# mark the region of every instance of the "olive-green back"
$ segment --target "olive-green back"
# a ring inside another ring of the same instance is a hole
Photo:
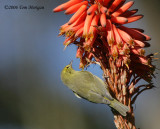
[[[89,97],[87,96],[89,91],[91,90],[96,93],[104,97],[108,97],[107,98],[112,100],[113,99],[109,93],[107,89],[107,85],[98,77],[87,71],[74,71],[74,73],[69,76],[72,76],[68,78],[70,78],[69,84],[70,83],[68,87],[70,88],[79,95],[83,97]]]

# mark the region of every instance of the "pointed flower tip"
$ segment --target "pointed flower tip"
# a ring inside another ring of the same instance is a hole
[[[88,16],[89,15],[93,13],[98,9],[98,5],[96,4],[92,4],[94,5],[91,5],[87,11]]]
[[[68,25],[71,25],[73,23],[69,22],[68,21]]]
[[[55,12],[53,13],[59,12],[55,7],[52,11]]]

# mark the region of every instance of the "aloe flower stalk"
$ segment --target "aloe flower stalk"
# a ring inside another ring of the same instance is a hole
[[[135,14],[139,11],[136,9],[130,9],[134,2],[132,1],[125,3],[125,0],[69,0],[69,1],[60,5],[53,10],[53,12],[57,12],[64,11],[65,15],[73,14],[68,22],[61,26],[59,35],[64,35],[65,39],[64,43],[65,47],[71,44],[75,44],[77,47],[77,52],[76,57],[80,59],[80,63],[79,67],[83,69],[94,62],[99,63],[104,73],[104,77],[109,87],[110,93],[118,100],[125,105],[129,106],[130,110],[126,117],[121,116],[121,115],[114,111],[112,111],[114,115],[115,121],[114,119],[115,124],[118,129],[136,129],[132,103],[133,105],[138,95],[145,90],[153,88],[152,79],[154,75],[155,66],[152,65],[153,54],[145,55],[144,47],[148,47],[151,45],[147,42],[151,39],[148,35],[144,34],[144,30],[139,28],[129,28],[124,25],[136,21],[144,16],[140,14]],[[141,85],[137,86],[141,79],[145,80],[149,84],[145,85]]]

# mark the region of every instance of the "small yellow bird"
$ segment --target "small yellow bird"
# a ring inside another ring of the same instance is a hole
[[[121,115],[126,116],[126,112],[130,111],[129,110],[128,106],[126,106],[115,99],[111,96],[109,92],[106,84],[98,77],[87,71],[75,71],[72,67],[72,62],[64,68],[61,73],[61,79],[64,84],[73,91],[75,95],[79,98],[83,98],[91,102],[96,103],[100,103],[109,105],[111,107],[120,113]]]

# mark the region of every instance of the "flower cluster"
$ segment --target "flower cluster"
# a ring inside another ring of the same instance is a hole
[[[132,1],[125,3],[125,0],[69,0],[69,1],[60,5],[53,10],[55,12],[65,11],[65,15],[74,14],[67,23],[61,26],[59,35],[65,35],[66,38],[63,45],[67,46],[72,43],[76,44],[78,47],[76,57],[80,59],[80,69],[86,66],[88,60],[91,61],[98,48],[101,48],[101,53],[106,56],[105,58],[111,57],[115,61],[116,67],[121,67],[123,63],[131,72],[136,74],[146,80],[148,80],[153,72],[153,67],[150,62],[151,62],[151,56],[145,56],[145,50],[142,48],[150,46],[146,41],[152,39],[144,33],[143,29],[135,28],[128,28],[123,25],[129,23],[142,19],[143,15],[134,15],[139,10],[135,9],[128,10],[135,3]]]

